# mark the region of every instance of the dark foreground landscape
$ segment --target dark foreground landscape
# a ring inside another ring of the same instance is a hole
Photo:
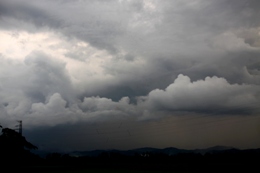
[[[181,150],[174,148],[158,149],[150,148],[146,148],[124,151],[114,150],[104,151],[100,150],[85,152],[77,152],[65,154],[55,153],[49,153],[44,158],[36,154],[29,153],[15,163],[13,168],[22,170],[26,172],[50,172],[54,173],[65,172],[69,173],[74,172],[81,173],[90,172],[168,172],[232,172],[236,171],[253,172],[259,172],[260,153],[260,149],[241,150],[230,148],[230,149],[223,147],[213,147],[213,148],[202,150]]]
[[[2,170],[31,172],[38,173],[57,173],[64,172],[68,173],[105,172],[159,172],[234,172],[238,171],[251,172],[259,172],[260,154],[260,149],[253,149],[241,150],[229,147],[218,146],[206,149],[194,150],[186,150],[174,148],[157,149],[155,148],[143,148],[125,151],[117,150],[105,150],[85,151],[66,153],[61,153],[53,152],[49,153],[38,151],[37,147],[26,140],[22,135],[15,131],[7,128],[2,128],[2,133],[0,137],[0,146],[1,166]]]

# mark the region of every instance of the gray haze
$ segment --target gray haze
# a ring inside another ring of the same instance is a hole
[[[5,127],[14,128],[18,120],[23,120],[24,136],[41,149],[63,151],[117,148],[115,149],[126,149],[142,147],[158,147],[201,148],[216,145],[226,145],[241,148],[260,148],[260,106],[260,2],[256,0],[160,0],[79,0],[75,1],[65,0],[54,1],[50,0],[0,0],[0,124]]]

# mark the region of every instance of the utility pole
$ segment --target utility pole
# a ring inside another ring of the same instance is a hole
[[[18,131],[21,136],[22,136],[22,120],[16,121],[20,124],[16,125],[18,126]]]

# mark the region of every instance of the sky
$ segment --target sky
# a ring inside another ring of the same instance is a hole
[[[185,149],[205,148],[217,145],[230,146],[243,149],[260,147],[260,10],[260,1],[256,0],[111,0],[44,0],[0,0],[0,123],[3,127],[16,128],[19,119],[23,121],[23,136],[41,150],[56,151],[78,151],[100,149],[130,149],[144,147],[154,147],[158,148],[175,147]]]

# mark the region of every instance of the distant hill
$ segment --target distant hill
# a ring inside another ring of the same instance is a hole
[[[129,150],[102,150],[82,151],[76,151],[68,153],[70,156],[79,157],[84,156],[95,157],[103,153],[116,153],[124,155],[131,156],[138,154],[138,155],[147,153],[154,154],[165,154],[170,156],[182,153],[197,153],[202,154],[220,152],[222,151],[236,149],[232,147],[220,146],[215,146],[213,147],[212,147],[204,149],[198,149],[192,150],[180,149],[172,147],[170,147],[162,149],[148,147],[142,148],[133,149]]]
[[[232,147],[222,146],[214,146],[209,148],[203,149],[198,149],[192,150],[193,152],[203,154],[203,155],[207,153],[214,153],[222,151],[231,150],[239,150],[237,149]]]

